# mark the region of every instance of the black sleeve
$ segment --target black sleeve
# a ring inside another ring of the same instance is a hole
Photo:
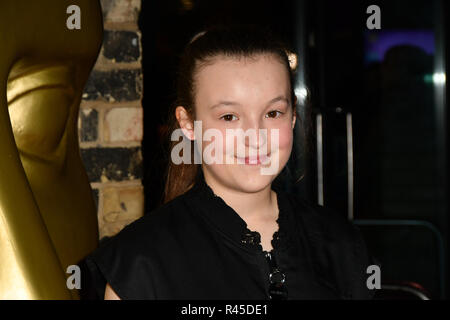
[[[342,299],[370,300],[375,296],[376,289],[371,290],[367,286],[367,280],[370,275],[367,271],[368,266],[378,264],[368,249],[359,228],[345,217],[333,209],[308,202],[307,200],[295,197],[297,211],[301,212],[302,222],[306,226],[305,230],[312,246],[312,255],[317,273],[330,284],[334,284]]]
[[[142,254],[144,245],[138,238],[139,231],[136,227],[136,223],[132,224],[126,227],[117,235],[111,238],[106,239],[101,242],[98,248],[85,259],[85,264],[89,285],[95,293],[97,299],[104,299],[105,287],[108,282],[112,288],[122,300],[155,299],[151,278],[150,264],[148,256]],[[92,292],[89,296],[93,296]]]
[[[109,240],[111,238],[108,237],[101,240],[99,248],[93,253],[88,256],[83,262],[82,273],[85,279],[83,291],[87,293],[84,295],[86,299],[98,299],[103,300],[104,298],[105,290],[107,282],[111,281],[106,279],[108,276],[104,274],[110,271],[101,269],[102,262],[97,262],[97,255],[100,250],[104,250],[104,242]],[[114,291],[118,289],[113,287]]]

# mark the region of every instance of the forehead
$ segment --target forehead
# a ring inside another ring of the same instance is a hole
[[[278,95],[284,94],[288,99],[291,86],[289,77],[289,73],[285,65],[274,55],[264,54],[260,54],[249,57],[231,57],[219,56],[200,68],[196,74],[195,79],[195,98],[197,106],[206,104],[210,104],[220,99],[231,99],[239,102],[252,103],[257,103],[271,100]]]

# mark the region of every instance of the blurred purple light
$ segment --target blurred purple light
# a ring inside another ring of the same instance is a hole
[[[435,51],[435,43],[433,31],[425,30],[382,30],[378,31],[369,31],[365,33],[365,57],[366,63],[382,61],[386,52],[391,48],[398,45],[411,45],[416,46],[424,50],[428,54],[433,55]]]

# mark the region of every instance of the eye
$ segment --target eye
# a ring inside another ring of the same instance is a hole
[[[239,119],[234,115],[230,114],[227,114],[220,117],[220,119],[223,119],[225,121],[234,121]]]
[[[272,110],[274,111],[271,111],[266,114],[266,118],[277,118],[283,114],[282,112],[277,110]]]

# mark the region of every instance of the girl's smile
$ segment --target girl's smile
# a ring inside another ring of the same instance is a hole
[[[270,154],[266,154],[268,155],[260,155],[252,156],[248,156],[244,158],[235,156],[236,159],[238,164],[243,163],[247,165],[259,165],[268,163],[270,160]]]

